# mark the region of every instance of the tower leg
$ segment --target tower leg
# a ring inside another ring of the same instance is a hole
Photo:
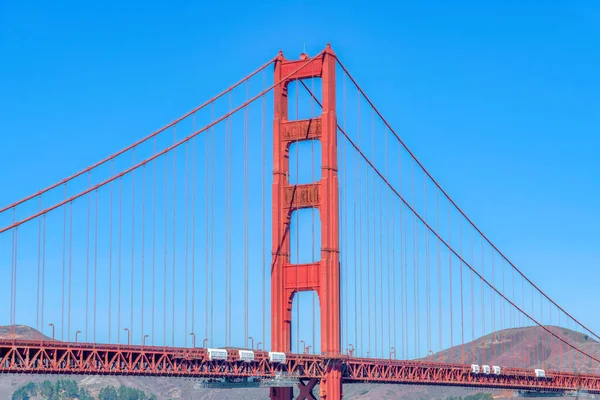
[[[270,396],[271,400],[292,400],[293,396],[293,388],[291,387],[278,387],[274,388],[270,388]]]
[[[340,365],[335,365],[327,367],[324,378],[320,381],[320,396],[322,400],[341,400],[343,396],[342,389],[342,371]]]

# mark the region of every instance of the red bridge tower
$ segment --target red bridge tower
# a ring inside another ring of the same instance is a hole
[[[335,72],[337,58],[328,44],[326,50],[313,61],[297,71],[309,59],[303,55],[300,60],[286,60],[281,52],[275,64],[275,83],[283,81],[274,88],[274,156],[272,216],[273,257],[271,278],[272,292],[272,347],[274,351],[291,352],[291,338],[292,302],[295,293],[302,291],[316,291],[319,298],[321,322],[321,354],[331,356],[324,379],[320,383],[321,398],[329,400],[342,399],[341,368],[335,360],[341,353],[340,328],[340,276],[339,253],[337,153],[336,90]],[[319,208],[321,222],[321,261],[308,264],[290,264],[290,224],[292,212],[302,208]],[[322,152],[321,180],[312,183],[291,185],[288,180],[289,170],[289,148],[292,142],[320,139]],[[318,117],[306,120],[288,120],[288,85],[290,81],[320,77],[322,81],[322,114]],[[271,399],[287,400],[292,398],[292,388],[271,388]]]

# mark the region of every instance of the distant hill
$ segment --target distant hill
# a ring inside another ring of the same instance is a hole
[[[507,329],[495,332],[463,345],[459,345],[430,356],[424,359],[440,362],[495,365],[507,367],[554,369],[559,369],[563,371],[582,372],[589,369],[589,364],[579,352],[556,339],[541,327],[528,327],[524,328]],[[600,343],[587,335],[564,328],[548,327],[550,331],[589,354],[600,354]]]
[[[37,340],[51,341],[52,339],[44,335],[40,332],[35,329],[28,326],[22,325],[13,325],[11,330],[11,326],[0,326],[0,339],[12,339]]]
[[[530,327],[497,331],[471,342],[456,346],[432,355],[424,359],[452,363],[461,363],[463,358],[467,364],[472,363],[527,368],[543,367],[553,369],[554,362],[559,362],[562,370],[580,370],[584,367],[581,356],[575,356],[575,350],[567,350],[565,346],[559,346],[555,340],[554,345],[550,345],[547,332],[538,327]],[[197,380],[184,378],[116,376],[85,376],[71,375],[67,378],[75,380],[81,387],[86,388],[92,395],[97,396],[101,388],[109,385],[117,387],[121,385],[138,389],[164,400],[231,399],[255,400],[268,398],[268,389],[206,389],[199,386]],[[404,385],[346,384],[344,388],[344,399],[359,400],[456,399],[474,395],[485,391],[456,387]],[[10,399],[13,392],[29,382],[40,383],[44,380],[54,380],[67,377],[53,375],[6,375],[0,375],[0,399]],[[565,328],[551,327],[552,331],[584,350],[600,354],[600,343],[580,333]],[[0,339],[8,339],[12,337],[29,340],[52,340],[31,327],[16,324],[11,337],[11,326],[0,326]],[[494,399],[513,398],[513,391],[487,391],[492,393]],[[531,363],[525,354],[540,354],[542,363]],[[318,388],[314,394],[318,399]],[[567,366],[566,360],[572,362]]]

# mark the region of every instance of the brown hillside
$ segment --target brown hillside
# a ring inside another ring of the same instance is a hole
[[[11,326],[0,326],[0,339],[11,339],[34,340],[38,340],[51,341],[52,339],[44,335],[40,332],[35,329],[28,326],[22,325],[14,325],[11,333]]]
[[[577,372],[590,372],[593,364],[597,364],[574,349],[561,342],[540,327],[528,327],[503,330],[495,332],[471,342],[456,346],[425,358],[429,360],[450,363],[469,363],[481,365],[497,365],[503,367],[536,368]],[[587,335],[564,328],[554,327],[548,327],[552,332],[577,348],[589,354],[600,356],[600,343]]]

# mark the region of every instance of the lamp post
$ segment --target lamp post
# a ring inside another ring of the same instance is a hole
[[[303,346],[303,349],[302,353],[304,354],[306,350],[306,345],[304,341],[305,340],[300,340],[300,344],[301,342]]]
[[[192,336],[192,347],[194,348],[196,347],[195,342],[196,337],[194,332],[192,332],[191,331],[190,336]]]
[[[354,350],[354,346],[353,344],[349,344],[348,347],[348,354],[351,358],[353,355]]]
[[[208,338],[204,338],[203,340],[203,344],[202,346],[203,348],[207,348],[208,342]]]
[[[306,346],[305,350],[305,354],[309,354],[310,348],[313,346]]]
[[[147,334],[145,335],[143,335],[142,340],[142,346],[145,346],[145,341],[148,336],[149,338],[149,335]]]
[[[78,334],[82,333],[81,332],[80,330],[77,330],[75,334],[75,341],[77,344],[78,340]]]
[[[251,340],[251,348],[249,349],[253,350],[254,348],[254,338],[251,336],[249,336],[248,339]]]
[[[390,359],[391,359],[395,358],[396,354],[395,353],[395,347],[391,347],[390,355]]]
[[[52,339],[54,342],[55,338],[55,327],[53,323],[49,323],[49,326],[52,327]]]
[[[262,344],[262,342],[258,342],[256,346],[257,351],[258,350],[261,350],[260,347]]]
[[[131,345],[131,332],[128,328],[124,328],[124,331],[126,331],[128,335],[128,345]]]

